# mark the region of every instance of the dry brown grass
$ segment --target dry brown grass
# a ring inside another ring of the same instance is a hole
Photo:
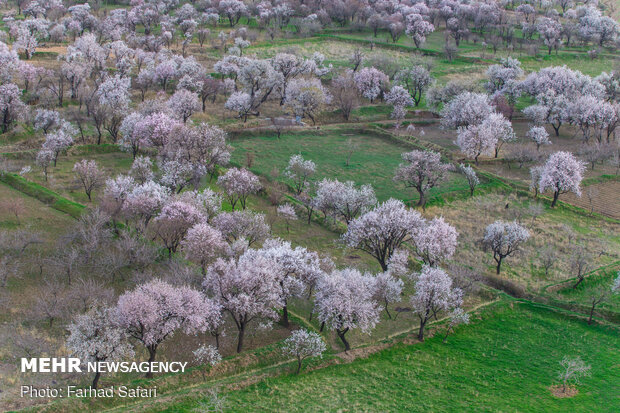
[[[504,260],[501,276],[516,282],[533,291],[554,281],[559,281],[573,276],[570,269],[569,258],[577,244],[582,245],[590,257],[589,268],[593,269],[617,260],[620,252],[617,236],[620,225],[584,216],[579,216],[565,210],[551,210],[547,208],[542,216],[535,219],[528,213],[528,205],[535,201],[513,195],[491,194],[455,202],[443,207],[427,208],[427,216],[441,215],[459,231],[459,245],[453,261],[473,267],[487,274],[494,274],[494,262],[490,253],[483,251],[480,244],[486,226],[497,220],[511,221],[516,219],[530,231],[531,237],[519,253]],[[559,256],[546,278],[542,267],[540,253],[544,248],[552,246]]]

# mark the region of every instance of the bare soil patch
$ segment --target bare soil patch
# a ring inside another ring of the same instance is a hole
[[[558,398],[569,398],[573,397],[578,394],[578,389],[574,386],[567,386],[564,392],[563,390],[563,386],[561,385],[553,385],[549,387],[549,389],[554,396]]]

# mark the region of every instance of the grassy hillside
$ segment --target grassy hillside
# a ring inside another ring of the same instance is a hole
[[[424,343],[402,344],[345,365],[335,365],[299,376],[284,376],[272,379],[226,394],[226,406],[231,411],[336,411],[553,411],[619,411],[620,401],[617,384],[620,380],[617,362],[620,335],[616,327],[588,326],[581,320],[571,319],[532,304],[503,301],[474,317],[471,325],[459,328],[456,335],[450,336],[446,344],[442,343],[442,331]],[[583,379],[577,395],[572,398],[555,398],[548,387],[555,384],[560,361],[565,355],[579,356],[592,366],[592,377]],[[178,404],[166,411],[192,411],[198,401]]]

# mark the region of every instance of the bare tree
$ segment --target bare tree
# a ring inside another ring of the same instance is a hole
[[[620,270],[617,277],[613,282],[610,287],[608,283],[599,283],[589,295],[590,311],[588,320],[588,324],[592,324],[592,322],[596,306],[608,299],[612,294],[616,294],[620,292]]]
[[[597,198],[598,194],[598,189],[593,186],[588,186],[585,191],[586,196],[588,200],[590,208],[590,215],[592,215],[594,211],[594,200]]]
[[[540,256],[541,264],[545,271],[545,276],[549,276],[549,271],[557,261],[558,257],[553,247],[547,246],[541,250]]]
[[[580,357],[571,358],[566,355],[560,363],[561,369],[557,377],[562,381],[562,392],[565,393],[569,382],[573,382],[579,384],[582,377],[590,376],[591,365],[586,365]]]
[[[353,52],[349,59],[349,63],[352,65],[353,69],[354,72],[358,70],[359,66],[360,67],[364,60],[364,55],[361,49],[360,48],[356,48]]]
[[[34,317],[37,319],[47,320],[51,329],[55,320],[62,318],[66,315],[66,300],[67,292],[63,285],[57,281],[49,279],[44,279],[41,289],[37,295],[33,310],[34,312]]]
[[[572,288],[575,289],[584,281],[585,277],[589,264],[591,258],[587,251],[581,246],[576,246],[570,258],[570,264],[571,272],[576,275],[577,281]]]
[[[332,90],[333,102],[337,109],[339,109],[344,119],[348,121],[353,110],[359,106],[359,97],[353,76],[352,71],[349,71],[332,80]]]
[[[97,304],[104,305],[112,303],[115,297],[114,289],[105,286],[102,282],[91,279],[79,278],[68,291],[68,304],[70,308],[82,313],[88,311],[93,305]]]
[[[14,197],[10,197],[0,201],[0,211],[5,211],[15,216],[18,225],[21,225],[20,217],[26,212],[26,209],[22,198]]]
[[[353,138],[348,138],[346,142],[346,150],[345,148],[346,154],[346,166],[349,166],[352,155],[358,150],[360,146],[359,142],[353,140]]]

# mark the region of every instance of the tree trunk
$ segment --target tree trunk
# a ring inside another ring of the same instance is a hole
[[[578,280],[577,281],[573,286],[572,288],[575,289],[579,286],[584,279],[585,277],[583,275],[579,275],[581,276],[578,276]]]
[[[378,258],[377,258],[379,263],[381,267],[383,272],[387,271],[388,267],[386,261],[386,259],[382,257]]]
[[[559,196],[559,191],[556,191],[554,194],[553,200],[551,206],[551,208],[555,207],[556,204],[558,200]]]
[[[148,346],[147,348],[149,352],[149,357],[148,362],[150,363],[154,362],[156,355],[157,346]],[[153,373],[149,370],[144,377],[148,378],[152,378],[153,377]]]
[[[289,322],[287,305],[285,304],[283,307],[283,313],[281,321],[281,324],[285,327],[289,327]]]
[[[501,256],[498,261],[497,259],[496,274],[500,275],[498,274],[500,274],[502,259]]]
[[[298,365],[296,370],[296,374],[299,374],[301,369],[302,363],[302,361],[300,357],[296,358],[298,359]]]
[[[246,324],[241,324],[239,328],[238,340],[237,349],[237,353],[240,353],[242,350],[244,341],[245,325]]]
[[[425,208],[426,198],[425,200],[425,195],[423,191],[418,190],[419,194],[420,197],[418,201],[417,206],[421,206],[421,207]]]
[[[388,303],[386,299],[385,301],[385,308],[386,314],[387,314],[389,319],[391,320],[392,318],[388,308]]]
[[[94,377],[91,387],[95,389],[97,388],[99,379],[101,375],[102,374],[98,371],[97,371]]]
[[[419,341],[424,341],[424,330],[427,320],[422,320],[421,319],[420,324],[418,335],[417,337]]]
[[[345,330],[337,330],[337,333],[339,337],[345,346],[345,352],[349,350],[350,350],[350,346],[348,342],[345,337],[346,332],[350,329],[346,328]]]

